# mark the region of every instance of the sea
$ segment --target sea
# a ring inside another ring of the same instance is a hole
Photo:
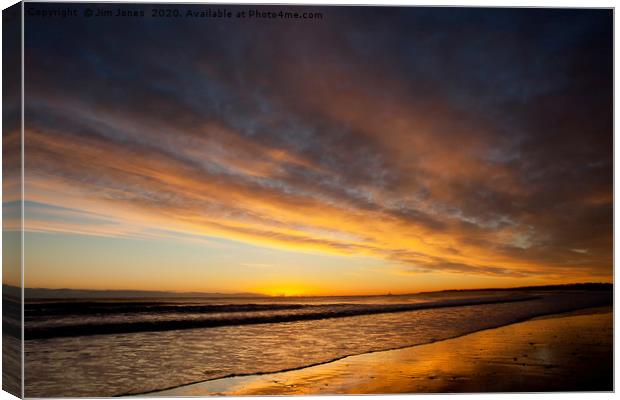
[[[231,297],[120,299],[79,299],[27,300],[24,309],[25,393],[27,397],[97,397],[145,394],[218,378],[292,370],[337,360],[348,356],[423,344],[456,337],[545,315],[612,304],[612,290],[541,290],[499,290],[442,292],[405,295],[330,297]]]

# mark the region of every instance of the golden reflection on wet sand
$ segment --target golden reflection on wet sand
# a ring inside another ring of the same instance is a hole
[[[611,391],[613,382],[612,319],[611,307],[585,314],[581,313],[534,320],[468,335],[458,338],[404,349],[371,353],[349,357],[327,364],[288,372],[221,379],[182,387],[155,394],[172,396],[203,395],[267,395],[454,392],[551,391],[583,390],[594,391]]]

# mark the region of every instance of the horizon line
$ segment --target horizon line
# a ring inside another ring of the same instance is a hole
[[[401,293],[394,294],[389,291],[383,294],[327,294],[319,295],[315,294],[299,295],[287,295],[283,294],[275,295],[256,292],[232,292],[182,291],[166,290],[124,289],[92,289],[24,287],[24,291],[35,291],[37,290],[59,292],[63,291],[76,292],[106,293],[115,292],[131,292],[143,294],[155,293],[175,295],[188,297],[198,295],[218,295],[230,297],[235,296],[282,298],[333,297],[369,297],[402,296],[448,292],[487,291],[517,290],[548,289],[557,289],[573,287],[594,286],[614,286],[613,282],[576,282],[555,284],[503,287],[487,287],[460,289],[446,289]],[[13,288],[21,291],[21,287],[3,283],[3,288]]]

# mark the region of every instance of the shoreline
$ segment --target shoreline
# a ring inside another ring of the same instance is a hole
[[[613,391],[613,361],[612,306],[604,306],[539,316],[499,327],[486,329],[447,339],[394,349],[369,352],[284,371],[252,374],[218,378],[153,392],[138,394],[138,396],[174,396],[332,394],[440,393],[558,391],[573,390]],[[554,363],[540,356],[546,351],[553,353]],[[587,372],[582,378],[571,376],[581,371]],[[599,378],[590,373],[595,370],[599,373]],[[592,346],[593,351],[582,351]],[[432,371],[428,369],[429,363],[433,365]],[[523,343],[525,337],[533,338]],[[585,362],[593,365],[581,366]],[[529,360],[539,360],[535,364]]]

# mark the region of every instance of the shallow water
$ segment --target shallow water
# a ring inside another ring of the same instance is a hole
[[[321,363],[350,355],[420,344],[457,336],[487,328],[500,326],[536,316],[611,303],[611,292],[531,292],[510,294],[513,296],[536,296],[529,300],[421,309],[417,310],[272,323],[258,323],[178,330],[166,330],[26,340],[25,344],[26,378],[26,395],[30,397],[81,396],[107,396],[149,392],[225,376],[285,370]],[[344,307],[356,310],[399,305],[429,304],[440,305],[444,302],[467,298],[467,302],[475,302],[495,296],[498,301],[507,300],[506,293],[487,292],[479,295],[447,293],[428,296],[399,296],[347,298],[277,299],[259,299],[261,304],[302,304],[302,308],[253,311],[241,311],[266,315],[272,313],[325,312]],[[69,330],[88,321],[100,324],[113,323],[115,319],[150,318],[147,310],[124,310],[120,313],[73,314],[29,316],[26,329],[55,324]],[[155,313],[152,317],[160,321],[187,317],[192,319],[211,318],[210,313],[176,312]],[[225,299],[216,304],[246,304],[238,300]],[[221,312],[219,318],[229,318],[232,312]],[[213,299],[190,304],[215,304]]]
[[[613,317],[609,306],[596,309],[589,308],[587,313],[574,312],[539,318],[520,324],[515,324],[430,344],[347,357],[341,360],[312,367],[272,374],[243,376],[212,380],[147,395],[171,397],[190,396],[254,396],[416,393],[437,393],[609,391],[613,390]]]

